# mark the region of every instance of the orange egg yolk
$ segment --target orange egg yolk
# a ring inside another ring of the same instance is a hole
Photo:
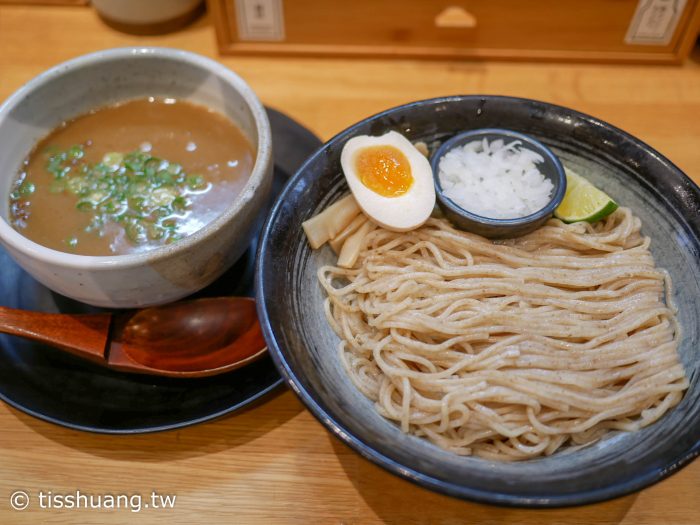
[[[356,171],[361,182],[372,191],[384,197],[396,197],[406,193],[413,183],[413,178],[410,164],[404,153],[394,146],[386,145],[364,147],[356,154],[355,161]]]

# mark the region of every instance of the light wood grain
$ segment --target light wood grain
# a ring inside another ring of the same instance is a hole
[[[220,421],[156,435],[112,437],[74,432],[42,422],[0,404],[0,524],[142,523],[323,524],[457,524],[462,523],[679,525],[700,523],[700,462],[694,463],[663,482],[640,493],[600,505],[548,511],[502,509],[459,501],[428,492],[393,476],[357,456],[328,434],[287,390],[258,407]],[[117,46],[151,44],[185,48],[217,58],[246,78],[265,103],[284,111],[326,139],[359,119],[397,104],[428,97],[461,93],[505,94],[535,98],[572,107],[608,121],[644,139],[700,183],[700,53],[698,49],[683,67],[606,66],[514,63],[430,62],[375,60],[217,57],[214,31],[205,17],[186,30],[168,36],[139,38],[121,34],[104,26],[89,8],[1,6],[0,11],[0,100],[50,65],[86,52]],[[11,510],[7,498],[17,488],[36,494],[38,490],[150,494],[151,490],[178,495],[174,510],[115,511]]]

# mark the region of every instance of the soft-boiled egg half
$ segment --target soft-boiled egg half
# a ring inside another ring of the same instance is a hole
[[[404,136],[393,130],[381,136],[356,136],[347,141],[341,153],[341,166],[351,190],[360,208],[375,222],[385,228],[395,231],[407,231],[421,226],[429,217],[435,205],[435,193],[432,169],[426,157]]]

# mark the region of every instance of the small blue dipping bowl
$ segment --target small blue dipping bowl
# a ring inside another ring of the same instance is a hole
[[[550,149],[538,141],[527,135],[506,129],[488,128],[467,131],[454,136],[443,143],[432,155],[431,163],[438,204],[447,218],[460,229],[490,238],[509,238],[521,236],[533,231],[549,219],[564,197],[566,189],[566,176],[561,162]],[[481,216],[466,210],[444,195],[439,176],[439,165],[442,158],[448,151],[474,141],[486,139],[490,142],[501,138],[507,144],[517,140],[521,142],[521,146],[542,155],[544,161],[536,165],[539,171],[553,183],[552,199],[545,207],[529,215],[511,219],[492,218]]]

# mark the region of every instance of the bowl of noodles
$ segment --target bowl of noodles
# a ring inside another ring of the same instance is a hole
[[[700,189],[672,163],[641,141],[606,123],[573,110],[532,100],[492,96],[458,96],[415,102],[375,115],[338,134],[306,161],[277,200],[264,227],[256,273],[259,318],[274,362],[295,393],[328,430],[364,457],[424,487],[459,498],[501,505],[547,507],[587,504],[627,494],[659,481],[700,454],[699,350],[700,288]],[[550,148],[567,168],[581,174],[620,203],[617,211],[595,223],[566,223],[553,218],[531,234],[511,239],[491,240],[460,230],[437,213],[416,229],[397,232],[356,216],[354,256],[344,265],[333,242],[312,249],[302,225],[330,207],[333,218],[347,215],[348,187],[339,162],[344,145],[353,137],[395,131],[433,151],[449,138],[467,130],[496,126],[527,134]]]

